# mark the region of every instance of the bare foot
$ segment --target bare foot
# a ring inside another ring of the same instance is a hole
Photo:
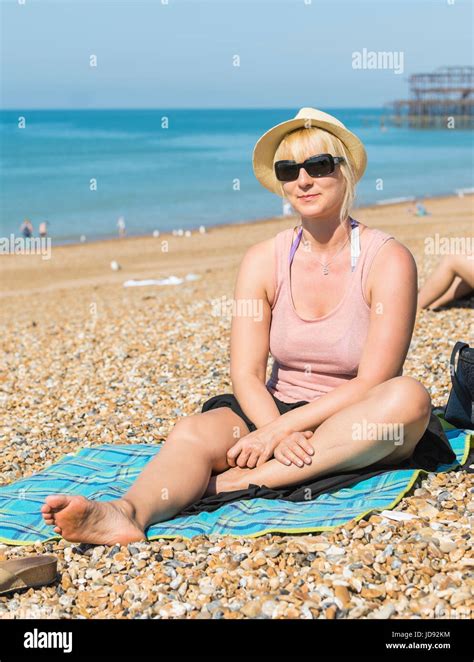
[[[204,493],[202,498],[217,494],[216,487],[217,475],[213,475],[210,479],[207,487],[205,492]]]
[[[252,473],[254,470],[250,468],[243,468],[236,466],[238,467],[233,467],[211,477],[209,483],[203,496],[215,495],[219,493],[246,489],[251,481]]]
[[[135,521],[132,504],[120,498],[114,501],[102,502],[90,500],[82,496],[52,495],[46,498],[41,510],[45,523],[51,525],[55,525],[54,531],[61,534],[67,541],[109,545],[119,544],[125,545],[131,542],[142,541],[147,539],[144,532]]]

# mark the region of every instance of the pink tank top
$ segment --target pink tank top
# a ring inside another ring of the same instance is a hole
[[[293,236],[293,227],[282,231],[275,236],[276,270],[276,287],[270,330],[270,352],[274,360],[271,375],[266,383],[267,389],[278,399],[286,403],[314,400],[347,381],[357,376],[358,368],[368,331],[370,319],[370,307],[366,301],[363,292],[371,265],[378,249],[393,236],[378,229],[367,226],[363,232],[364,240],[345,295],[337,307],[324,316],[310,321],[302,319],[295,311],[289,290],[289,259]]]

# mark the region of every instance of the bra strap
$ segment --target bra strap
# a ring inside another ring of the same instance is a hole
[[[289,257],[289,259],[290,265],[292,261],[301,239],[303,227],[301,225],[300,227],[297,236],[293,242],[290,252]]]
[[[350,220],[351,222],[351,271],[353,272],[356,267],[358,258],[360,255],[361,250],[360,245],[360,239],[359,224],[356,220],[351,218]]]
[[[361,250],[360,245],[360,240],[359,223],[350,216],[351,232],[351,272],[356,268],[358,258],[360,255]],[[299,245],[302,235],[303,228],[301,225],[296,237],[292,245],[289,256],[289,263],[291,264],[295,253]]]

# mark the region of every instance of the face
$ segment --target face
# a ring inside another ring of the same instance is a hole
[[[283,182],[283,190],[286,197],[296,212],[300,214],[302,218],[312,218],[325,217],[331,215],[338,215],[342,202],[345,190],[345,181],[340,169],[340,165],[336,165],[333,173],[327,176],[314,178],[309,175],[304,168],[300,168],[298,179],[290,182]],[[304,160],[316,154],[307,154]]]

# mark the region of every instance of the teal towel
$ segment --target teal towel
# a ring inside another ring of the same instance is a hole
[[[335,528],[355,519],[360,519],[370,512],[393,508],[410,489],[422,470],[405,469],[386,472],[362,481],[350,487],[319,496],[312,501],[296,502],[260,498],[231,502],[212,512],[204,511],[191,516],[179,517],[152,525],[147,531],[148,539],[181,537],[190,538],[204,534],[216,534],[240,537],[255,537],[271,532],[294,534],[315,532]],[[159,452],[162,444],[107,445],[81,449],[78,453],[66,455],[59,461],[36,474],[0,488],[0,541],[11,545],[24,545],[61,538],[43,520],[40,510],[46,496],[57,493],[78,494],[101,501],[117,498],[125,493],[147,463]],[[468,456],[473,432],[451,428],[445,431],[458,461],[450,465],[440,465],[436,471],[444,472],[464,464]]]

